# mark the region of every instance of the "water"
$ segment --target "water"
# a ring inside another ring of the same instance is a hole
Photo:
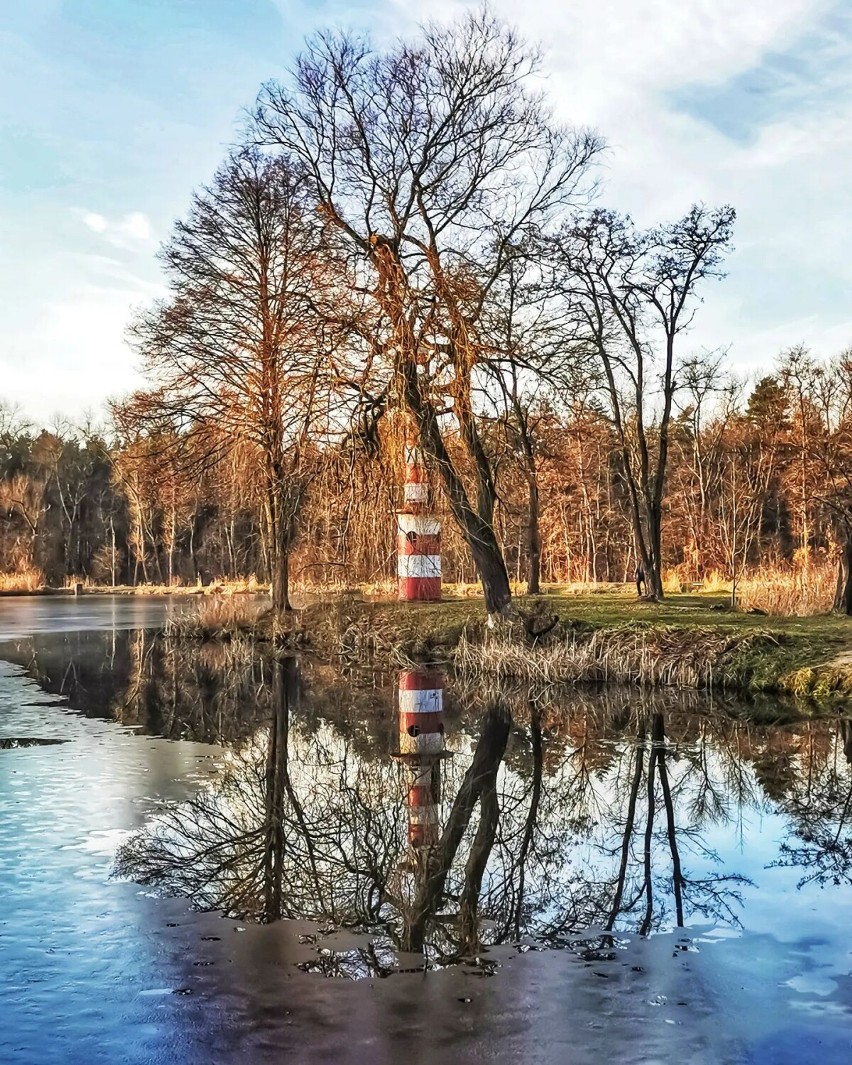
[[[4,904],[0,927],[0,1062],[57,1062],[475,1061],[524,1062],[848,1062],[852,1048],[851,732],[845,719],[769,729],[737,721],[738,708],[693,695],[466,690],[433,672],[341,672],[311,660],[277,663],[241,647],[176,647],[155,636],[168,603],[92,600],[0,600],[0,881]]]

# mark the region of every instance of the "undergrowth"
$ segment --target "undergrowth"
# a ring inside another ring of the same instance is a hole
[[[490,675],[533,683],[626,683],[643,687],[672,687],[694,689],[746,687],[751,679],[746,663],[751,654],[779,646],[779,637],[764,630],[735,635],[711,629],[691,629],[668,627],[624,626],[611,629],[601,629],[586,635],[574,633],[532,648],[510,636],[503,635],[475,643],[463,633],[452,655],[453,666],[460,673],[467,675]]]

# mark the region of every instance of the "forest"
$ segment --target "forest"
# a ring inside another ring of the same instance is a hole
[[[797,613],[852,609],[852,351],[817,357],[794,337],[787,351],[766,353],[766,369],[751,380],[735,373],[735,352],[694,350],[689,328],[723,277],[734,234],[734,207],[694,204],[680,217],[645,228],[602,203],[602,167],[618,164],[600,133],[562,124],[537,86],[540,53],[485,9],[381,49],[353,35],[326,32],[309,40],[290,77],[263,85],[241,138],[160,249],[167,296],[135,312],[126,353],[142,365],[145,387],[113,402],[102,425],[35,427],[8,405],[0,411],[0,588],[56,586],[79,581],[102,585],[186,585],[241,581],[270,587],[274,607],[289,609],[291,588],[393,587],[406,444],[421,448],[443,530],[443,581],[480,587],[489,616],[511,612],[513,596],[551,585],[631,582],[638,566],[654,599],[690,586],[726,588],[734,605]]]

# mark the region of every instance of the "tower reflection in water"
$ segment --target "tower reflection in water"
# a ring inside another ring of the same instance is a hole
[[[425,875],[427,850],[438,844],[441,832],[441,805],[442,761],[452,756],[445,748],[445,731],[443,701],[443,677],[439,672],[423,669],[405,669],[399,673],[397,698],[398,716],[398,748],[391,756],[405,765],[408,779],[407,795],[408,849],[399,866],[400,874]]]

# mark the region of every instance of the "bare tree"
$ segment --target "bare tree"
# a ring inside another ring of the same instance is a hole
[[[567,267],[566,290],[576,305],[578,329],[584,330],[600,356],[606,384],[604,389],[619,442],[622,470],[627,490],[637,557],[646,574],[651,595],[662,599],[662,517],[674,398],[677,390],[677,342],[694,318],[698,286],[706,279],[720,277],[722,260],[730,249],[735,212],[730,205],[712,210],[698,204],[677,222],[638,232],[630,219],[602,209],[578,220],[558,240],[557,258]]]
[[[354,254],[356,271],[376,308],[374,341],[377,363],[389,368],[391,399],[413,416],[423,450],[440,475],[449,506],[474,559],[490,616],[512,612],[508,575],[494,526],[495,486],[493,464],[482,437],[475,410],[475,385],[489,345],[481,327],[486,306],[526,235],[548,225],[589,190],[589,167],[602,148],[596,135],[559,128],[527,82],[538,66],[538,54],[484,8],[447,27],[426,25],[417,37],[378,53],[364,39],[326,33],[314,38],[299,59],[292,84],[268,83],[259,96],[255,126],[258,139],[299,159],[324,215]],[[466,480],[447,446],[447,433],[457,431],[471,474]]]
[[[161,253],[169,284],[169,297],[137,316],[130,335],[143,356],[150,388],[119,408],[118,414],[180,443],[183,460],[200,465],[216,460],[236,446],[248,442],[254,449],[271,574],[273,608],[289,610],[289,557],[298,511],[308,484],[312,436],[329,426],[329,370],[334,339],[320,305],[331,285],[332,259],[323,249],[322,229],[306,185],[286,158],[265,158],[255,149],[241,149],[229,157],[210,184],[195,195],[188,217],[178,223]]]

